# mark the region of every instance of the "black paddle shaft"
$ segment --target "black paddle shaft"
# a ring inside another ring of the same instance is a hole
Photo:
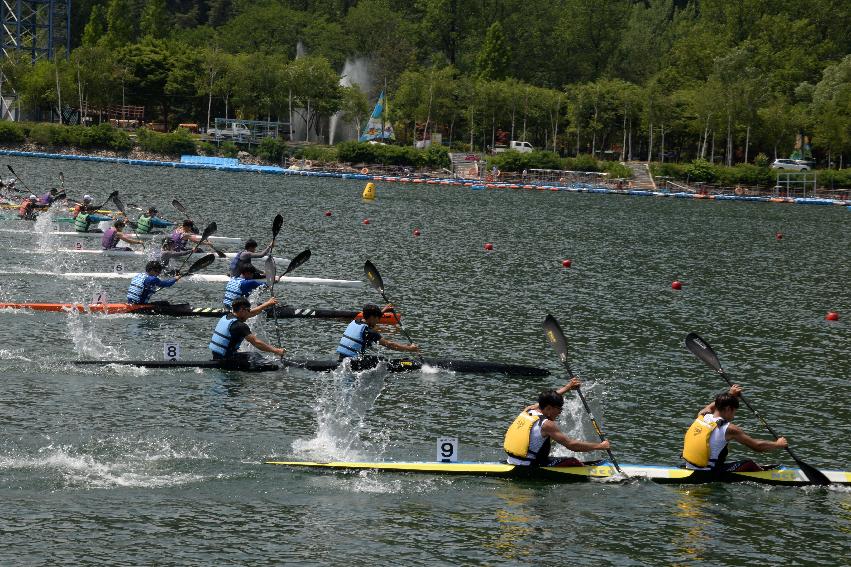
[[[725,373],[716,354],[709,344],[695,333],[689,333],[685,339],[685,347],[694,354],[708,366],[714,370],[732,387],[733,383]],[[801,460],[787,444],[786,450],[799,466],[804,474],[813,484],[826,485],[832,482],[819,470]],[[739,398],[746,406],[759,420],[762,424],[776,439],[780,437],[757,410],[753,407],[745,397],[740,394]]]
[[[574,374],[569,363],[566,338],[557,320],[551,315],[547,315],[543,324],[547,340],[553,346],[570,377],[573,378]],[[601,441],[606,441],[607,439],[598,424],[585,397],[582,392],[580,387],[576,391],[591,421],[593,426]],[[613,465],[618,472],[624,474],[610,449],[606,451]]]

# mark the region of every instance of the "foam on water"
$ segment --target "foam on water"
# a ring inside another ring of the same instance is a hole
[[[386,367],[383,363],[373,369],[360,372],[352,372],[347,361],[329,374],[331,379],[321,382],[322,390],[317,397],[317,429],[315,438],[306,440],[297,438],[292,445],[294,452],[301,457],[317,460],[362,460],[364,454],[381,454],[387,442],[386,433],[382,430],[372,431],[366,419],[382,391],[387,373]]]
[[[121,350],[103,343],[98,336],[96,328],[97,320],[89,316],[83,317],[78,311],[68,311],[66,320],[68,333],[74,345],[74,350],[83,357],[105,359],[119,359],[126,358]]]

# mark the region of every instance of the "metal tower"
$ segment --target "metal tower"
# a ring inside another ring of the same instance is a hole
[[[9,56],[12,51],[19,51],[30,54],[32,62],[45,58],[50,60],[58,56],[68,57],[70,53],[70,35],[71,0],[0,0],[0,34],[0,48],[4,56]]]

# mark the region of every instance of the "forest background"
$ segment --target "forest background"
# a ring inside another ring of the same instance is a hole
[[[401,144],[410,145],[425,132],[441,132],[444,144],[463,151],[482,150],[497,143],[501,133],[563,156],[688,162],[697,159],[732,165],[789,156],[800,134],[811,139],[814,156],[822,167],[844,167],[851,145],[851,2],[832,0],[465,0],[74,0],[70,58],[31,63],[28,54],[12,54],[1,61],[6,85],[13,87],[27,113],[43,113],[60,104],[98,109],[117,104],[144,105],[146,120],[164,123],[169,130],[186,121],[208,126],[215,117],[289,121],[295,111],[310,125],[305,137],[328,140],[331,115],[362,127],[378,94],[387,85],[389,116]],[[341,87],[340,78],[347,61],[366,64],[371,79],[368,85]]]

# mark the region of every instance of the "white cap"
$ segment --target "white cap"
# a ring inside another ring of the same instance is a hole
[[[29,197],[29,199],[34,200],[38,199],[37,198],[37,196],[33,194],[32,193]]]
[[[92,201],[92,197],[91,196],[87,194],[88,195],[84,195],[83,200],[85,202],[90,202]]]

